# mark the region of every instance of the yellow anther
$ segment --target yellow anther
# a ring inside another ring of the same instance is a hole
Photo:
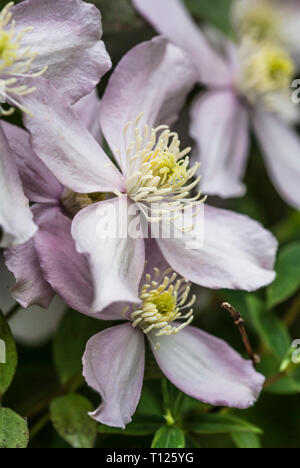
[[[158,337],[166,335],[174,335],[191,323],[193,319],[193,310],[185,311],[196,302],[194,295],[191,300],[187,303],[188,296],[190,291],[190,285],[186,280],[182,279],[177,280],[177,275],[168,269],[167,271],[161,273],[156,267],[153,274],[158,281],[157,286],[152,290],[153,282],[150,274],[145,275],[149,281],[141,288],[140,295],[141,303],[138,310],[133,310],[127,314],[132,322],[132,327],[139,327],[144,333],[148,335],[152,332],[149,337],[152,341],[153,335]],[[155,343],[155,348],[159,349],[159,343]],[[183,323],[177,323],[183,320]]]
[[[27,27],[17,33],[16,30],[16,24],[12,17],[11,8],[15,3],[9,2],[0,13],[0,79],[3,88],[4,86],[5,95],[10,104],[18,107],[25,112],[30,114],[29,110],[18,101],[18,98],[32,93],[37,89],[23,84],[19,84],[20,79],[27,78],[35,78],[41,76],[47,70],[47,66],[37,72],[31,72],[31,68],[32,64],[35,59],[37,54],[29,49],[22,46],[22,42],[24,35],[32,31],[33,27]],[[10,113],[11,111],[4,110],[0,105],[0,115]]]

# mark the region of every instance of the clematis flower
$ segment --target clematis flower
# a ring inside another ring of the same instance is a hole
[[[59,90],[73,102],[90,93],[95,87],[101,77],[111,68],[111,62],[101,38],[102,32],[100,11],[92,5],[88,4],[81,0],[25,0],[15,6],[13,2],[9,2],[2,10],[0,14],[0,79],[7,101],[12,105],[28,111],[22,101],[23,97],[28,95],[35,91],[35,85],[29,80],[41,76],[50,79]],[[0,113],[8,113],[0,106]]]
[[[291,83],[299,64],[299,4],[293,1],[251,0],[237,0],[234,4],[234,18],[238,39],[234,44],[215,30],[211,43],[189,16],[180,0],[133,0],[134,5],[154,26],[161,33],[187,53],[190,58],[190,67],[197,70],[199,82],[206,85],[209,89],[197,97],[193,104],[191,114],[191,135],[197,143],[195,158],[203,163],[202,187],[205,193],[226,197],[242,196],[245,192],[245,187],[242,181],[246,170],[251,124],[259,141],[269,174],[276,188],[283,199],[294,208],[300,209],[300,140],[292,125],[299,120],[299,112],[291,98]]]
[[[101,39],[101,18],[97,8],[80,0],[25,0],[16,6],[10,1],[0,12],[0,116],[11,114],[16,106],[26,113],[30,112],[25,99],[37,89],[32,82],[40,76],[47,77],[72,103],[92,91],[100,79],[111,67],[111,62]],[[36,231],[26,198],[23,193],[16,167],[11,156],[10,148],[0,127],[0,189],[1,193],[0,226],[4,231],[1,246],[9,246],[22,243],[28,240]],[[5,101],[12,107],[8,110],[4,108]]]
[[[157,363],[167,378],[184,393],[203,402],[218,406],[226,406],[244,409],[254,404],[262,389],[264,377],[255,371],[252,363],[241,358],[239,354],[223,341],[212,336],[195,327],[189,326],[193,319],[193,307],[195,296],[190,297],[190,287],[186,280],[177,277],[167,265],[153,241],[148,241],[147,250],[151,259],[146,266],[140,285],[139,302],[125,306],[119,303],[113,304],[106,315],[106,319],[123,320],[125,316],[129,322],[107,329],[92,337],[87,344],[83,359],[83,373],[88,384],[102,396],[101,406],[90,415],[96,420],[106,425],[124,428],[131,420],[139,401],[143,381],[145,357],[145,336],[147,338]]]
[[[134,203],[140,208],[140,220],[146,218],[149,227],[158,222],[165,226],[171,218],[176,228],[181,222],[185,210],[190,208],[191,218],[198,220],[193,204],[204,205],[198,194],[194,197],[191,191],[195,184],[191,179],[198,169],[198,163],[193,169],[189,167],[188,151],[180,148],[179,137],[166,127],[175,117],[185,98],[191,83],[186,83],[187,64],[181,51],[163,38],[158,38],[136,47],[127,54],[115,70],[102,101],[100,111],[103,135],[111,148],[121,170],[111,162],[105,153],[84,127],[74,111],[49,82],[40,79],[39,90],[30,96],[30,104],[36,118],[25,117],[25,123],[31,135],[31,141],[34,151],[65,188],[63,203],[68,207],[76,205],[77,213],[72,222],[72,233],[78,252],[85,255],[88,260],[93,280],[95,295],[90,311],[96,313],[109,305],[113,300],[126,301],[137,301],[138,289],[144,266],[145,249],[143,236],[105,236],[107,219],[103,214],[107,210],[113,213],[115,225],[125,229],[130,221],[130,209]],[[228,288],[254,290],[272,282],[275,276],[273,269],[277,247],[277,243],[273,236],[258,223],[244,216],[228,211],[216,209],[205,204],[204,245],[191,250],[187,244],[195,232],[180,232],[170,238],[157,238],[157,242],[163,255],[174,270],[194,283],[210,288]],[[154,199],[159,206],[155,219],[150,207]],[[116,197],[101,201],[103,192],[114,193]],[[52,246],[48,270],[55,254]],[[194,81],[194,71],[189,80]],[[142,111],[144,116],[136,119]],[[182,176],[174,176],[182,171]]]
[[[78,208],[75,200],[73,205],[66,206],[63,201],[66,190],[36,155],[31,147],[28,133],[19,127],[3,122],[3,129],[12,146],[12,155],[17,164],[26,195],[33,204],[32,211],[38,230],[30,240],[25,243],[6,250],[5,255],[6,265],[16,278],[16,283],[10,291],[15,300],[25,309],[35,305],[48,309],[56,293],[60,295],[69,306],[88,315],[93,298],[92,281],[88,264],[85,258],[76,252],[75,243],[71,236],[71,221]],[[73,107],[83,125],[98,141],[102,140],[99,122],[94,117],[99,111],[100,101],[95,90],[89,95],[83,98],[77,103]]]

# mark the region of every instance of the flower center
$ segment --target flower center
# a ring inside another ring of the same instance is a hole
[[[270,2],[261,0],[252,2],[254,1],[251,0],[237,7],[237,15],[238,27],[242,35],[246,35],[252,37],[257,40],[272,39],[280,37],[280,24],[281,20],[278,12]]]
[[[82,193],[77,193],[70,190],[66,188],[63,192],[61,198],[61,202],[66,211],[71,215],[74,216],[80,211],[85,208],[91,205],[105,200],[107,195],[104,193],[92,193],[88,194]]]
[[[129,314],[133,327],[138,327],[146,334],[152,332],[149,338],[158,337],[165,335],[172,335],[176,334],[191,323],[193,319],[193,311],[192,307],[197,299],[195,295],[188,301],[190,290],[190,284],[185,280],[177,278],[177,274],[172,272],[170,269],[161,274],[160,269],[154,269],[154,275],[146,274],[146,282],[141,289],[140,295],[141,303],[139,309],[134,311]],[[159,349],[159,343],[155,343],[155,348]],[[124,310],[124,315],[128,313],[129,308]],[[184,322],[179,324],[182,319]]]
[[[256,43],[251,41],[243,44],[241,49],[242,69],[242,75],[240,81],[240,87],[251,100],[255,100],[256,97],[262,97],[267,94],[277,92],[285,94],[289,92],[290,87],[295,71],[294,63],[288,53],[281,47],[267,42],[261,43]]]
[[[131,122],[127,124],[124,130],[124,138],[127,160],[127,193],[133,201],[147,205],[151,209],[150,204],[156,204],[155,213],[155,221],[166,215],[166,211],[173,212],[184,209],[187,205],[192,207],[205,200],[199,200],[201,196],[200,192],[192,199],[191,192],[200,182],[200,177],[194,177],[201,164],[197,163],[190,169],[188,156],[192,148],[180,149],[180,141],[177,133],[171,131],[168,126],[163,125],[152,129],[146,124],[141,132],[138,127],[143,114],[136,119],[133,133],[134,137],[130,143],[127,142],[127,132],[133,126]],[[162,205],[157,209],[157,204]],[[150,215],[147,220],[152,220]]]
[[[33,27],[28,27],[17,33],[15,29],[16,24],[12,17],[10,10],[14,3],[10,1],[0,13],[0,77],[1,85],[4,89],[5,95],[12,104],[18,107],[25,112],[30,114],[27,108],[17,101],[18,97],[25,96],[35,91],[36,87],[30,87],[24,84],[17,83],[21,78],[35,78],[42,75],[47,69],[47,66],[37,73],[30,73],[30,69],[33,62],[36,57],[36,53],[27,48],[22,48],[22,40],[25,34],[33,30]],[[12,113],[12,109],[6,110],[0,105],[0,114],[7,115]]]

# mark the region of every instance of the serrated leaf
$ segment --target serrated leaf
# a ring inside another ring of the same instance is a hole
[[[101,434],[117,434],[127,436],[146,436],[153,435],[161,426],[163,422],[163,419],[158,417],[150,417],[146,415],[140,415],[135,417],[133,422],[127,425],[125,430],[108,426],[101,424],[98,429]]]
[[[2,397],[5,393],[11,384],[14,377],[17,366],[17,360],[18,362],[16,346],[8,324],[7,323],[1,311],[0,312],[0,365],[0,397]]]
[[[300,242],[296,242],[283,248],[279,253],[276,267],[277,277],[271,286],[267,289],[268,307],[272,308],[280,304],[290,298],[300,287]]]
[[[260,299],[252,295],[247,297],[247,302],[251,315],[252,322],[264,345],[268,347],[281,361],[284,357],[291,344],[291,339],[285,325],[279,320],[275,316],[272,311],[268,310]]]
[[[78,394],[69,394],[67,395],[53,400],[50,406],[50,414],[51,420],[56,430],[60,436],[74,448],[93,448],[94,446],[97,435],[97,423],[87,414],[93,410],[93,405],[84,397]]]
[[[251,449],[257,449],[261,448],[261,443],[260,439],[257,434],[244,432],[236,432],[231,434],[231,436],[234,442],[238,448]]]
[[[28,444],[29,438],[29,433],[27,423],[23,418],[9,408],[0,408],[0,448],[26,448]]]
[[[185,448],[185,437],[183,431],[179,427],[175,427],[163,426],[157,431],[155,435],[152,443],[151,448]]]
[[[54,361],[59,378],[62,384],[66,383],[73,377],[82,372],[82,358],[87,342],[93,335],[98,333],[105,328],[111,326],[111,322],[106,322],[91,318],[74,311],[70,310],[65,315],[61,323],[53,343]]]
[[[236,432],[251,432],[260,434],[262,432],[261,429],[255,426],[247,421],[236,416],[223,414],[204,414],[197,416],[197,421],[185,424],[185,429],[190,432],[193,432],[199,434],[220,434]]]

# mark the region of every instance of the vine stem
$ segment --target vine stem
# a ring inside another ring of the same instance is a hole
[[[38,435],[41,431],[50,421],[50,417],[49,413],[47,413],[41,417],[31,429],[30,432],[30,440],[31,440]]]
[[[31,409],[27,415],[27,419],[33,419],[44,410],[48,408],[53,399],[57,398],[57,397],[65,395],[71,392],[74,392],[83,385],[84,379],[81,374],[78,374],[73,377],[64,385],[58,388],[57,391],[37,404],[36,406]]]
[[[21,307],[19,304],[20,303],[16,303],[8,312],[5,316],[5,319],[8,321],[16,315],[19,311]]]
[[[300,313],[300,293],[294,300],[284,319],[284,322],[287,327],[290,327],[294,322],[297,318]]]

